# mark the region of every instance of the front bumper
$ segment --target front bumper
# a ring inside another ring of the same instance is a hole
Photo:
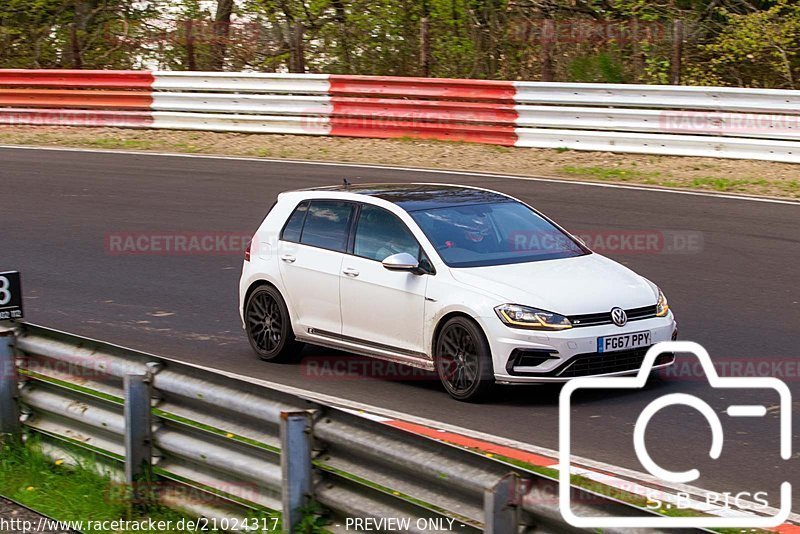
[[[623,327],[604,325],[581,327],[560,331],[539,331],[509,328],[495,317],[482,318],[492,352],[495,378],[499,383],[525,383],[564,382],[579,376],[613,376],[635,374],[639,369],[648,347],[614,352],[597,353],[597,337],[645,331],[650,332],[652,344],[673,339],[673,334],[677,332],[677,325],[671,312],[666,316],[630,321]],[[665,354],[657,359],[654,369],[665,367],[672,364],[674,357]]]

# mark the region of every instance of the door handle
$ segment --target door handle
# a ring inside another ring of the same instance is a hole
[[[346,275],[352,277],[356,277],[360,274],[358,270],[351,268],[347,267],[349,268],[345,268],[342,272]]]
[[[285,254],[281,256],[281,260],[288,263],[293,263],[296,261],[296,257],[293,255],[287,254]]]

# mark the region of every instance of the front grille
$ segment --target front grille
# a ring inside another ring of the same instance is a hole
[[[575,327],[593,326],[597,325],[612,324],[611,314],[610,310],[607,312],[569,316],[568,318]],[[655,317],[657,309],[656,305],[625,310],[629,322],[632,321]]]
[[[562,370],[558,372],[557,376],[568,378],[632,371],[638,370],[641,366],[647,351],[650,347],[644,347],[622,351],[606,353],[592,353],[580,354],[572,358]],[[656,358],[655,365],[663,365],[673,362],[675,357],[673,353],[662,353]]]
[[[629,321],[634,320],[655,317],[657,312],[657,305],[652,305],[654,306],[650,306],[626,310],[626,313]]]

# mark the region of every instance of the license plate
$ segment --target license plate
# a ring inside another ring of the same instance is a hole
[[[651,345],[651,333],[648,331],[642,331],[610,336],[606,336],[597,338],[597,353],[611,352],[648,346]]]

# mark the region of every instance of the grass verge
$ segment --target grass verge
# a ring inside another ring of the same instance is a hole
[[[90,527],[97,522],[121,520],[142,521],[148,520],[169,522],[174,526],[191,519],[175,511],[159,506],[154,506],[145,514],[131,512],[126,502],[118,497],[119,492],[111,480],[98,474],[87,465],[80,465],[69,468],[54,462],[42,452],[35,440],[29,440],[26,445],[4,443],[0,448],[0,494],[54,519],[64,522],[71,521],[80,521],[89,526],[84,532],[115,532],[111,530],[95,530]],[[181,529],[151,530],[146,528],[139,531],[143,533],[172,532],[196,532],[192,530]]]

